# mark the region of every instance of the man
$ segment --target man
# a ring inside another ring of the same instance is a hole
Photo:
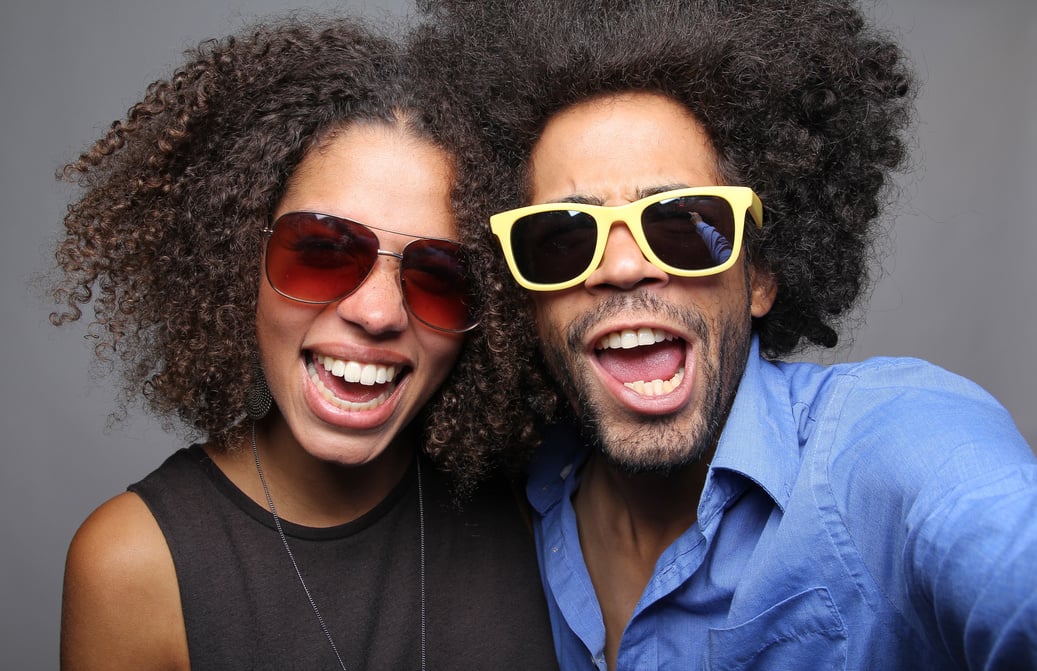
[[[485,327],[510,324],[500,363],[517,369],[542,352],[547,370],[532,367],[517,380],[512,418],[526,409],[555,420],[536,454],[527,488],[562,669],[1037,669],[1037,462],[1006,411],[976,385],[921,361],[887,359],[829,367],[777,361],[804,341],[833,347],[838,319],[851,309],[867,279],[867,252],[889,174],[901,164],[913,83],[898,47],[868,25],[851,1],[523,0],[504,6],[458,0],[438,4],[439,51],[451,55],[497,159],[487,170],[520,175],[514,194],[505,185],[485,197],[498,199],[491,224],[510,271],[527,296],[500,289]],[[529,299],[535,319],[535,340],[520,306]],[[551,412],[551,382],[565,400]]]

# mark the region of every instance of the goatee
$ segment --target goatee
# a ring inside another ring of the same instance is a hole
[[[639,292],[610,296],[592,311],[573,321],[565,331],[564,346],[557,342],[562,339],[541,332],[541,342],[547,363],[575,409],[585,441],[602,455],[614,470],[630,475],[666,475],[695,463],[712,454],[724,426],[748,356],[751,334],[751,319],[746,311],[723,315],[711,326],[699,312],[664,301],[652,292]],[[615,315],[633,313],[660,318],[666,322],[679,324],[695,337],[698,352],[695,375],[703,395],[692,406],[671,415],[640,415],[635,418],[610,416],[604,404],[589,393],[597,384],[586,363],[583,345],[587,330]]]

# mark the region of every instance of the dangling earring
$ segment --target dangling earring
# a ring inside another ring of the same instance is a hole
[[[267,415],[272,406],[272,395],[257,355],[253,354],[252,360],[253,382],[246,391],[244,400],[246,415],[253,421],[258,421]]]

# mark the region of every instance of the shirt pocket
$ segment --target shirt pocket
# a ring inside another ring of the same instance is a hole
[[[711,671],[761,671],[817,669],[837,670],[846,668],[847,634],[837,609],[826,587],[816,587],[797,594],[771,607],[744,623],[729,628],[709,629],[708,634],[705,667]]]

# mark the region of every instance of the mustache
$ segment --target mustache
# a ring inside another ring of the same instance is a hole
[[[708,346],[710,335],[706,320],[701,314],[685,305],[672,303],[659,297],[656,293],[642,289],[637,291],[618,293],[607,297],[595,305],[594,308],[573,320],[567,328],[565,341],[569,352],[583,352],[587,332],[598,324],[618,316],[635,312],[658,317],[665,321],[679,324],[694,335],[702,344]]]

